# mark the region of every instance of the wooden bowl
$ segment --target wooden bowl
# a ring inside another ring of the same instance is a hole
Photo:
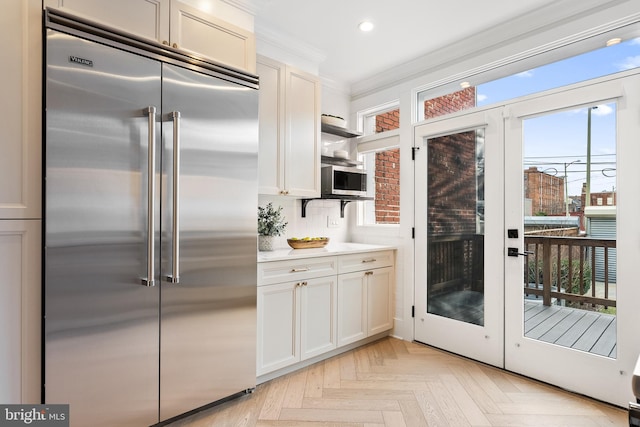
[[[291,248],[295,249],[316,248],[320,248],[325,246],[329,243],[329,238],[323,237],[324,238],[313,240],[307,240],[297,239],[293,240],[291,239],[287,239],[287,242]]]

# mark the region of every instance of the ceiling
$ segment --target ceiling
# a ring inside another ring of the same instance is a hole
[[[497,26],[516,20],[520,22],[530,14],[540,19],[540,9],[559,0],[449,0],[399,0],[395,2],[376,0],[253,0],[258,5],[254,23],[258,39],[278,39],[280,44],[317,63],[319,75],[346,85],[350,85],[412,60],[429,54],[461,41],[474,42],[474,35],[492,30]],[[366,19],[376,26],[371,32],[363,33],[358,28],[358,24]],[[495,38],[512,36],[493,32]]]

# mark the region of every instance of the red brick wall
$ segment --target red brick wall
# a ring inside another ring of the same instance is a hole
[[[476,131],[469,131],[462,133],[431,139],[428,144],[428,227],[430,235],[476,234]]]
[[[469,87],[469,88],[439,97],[428,100],[424,102],[424,118],[428,119],[475,107],[476,103],[476,87]]]
[[[429,141],[428,148],[428,195],[429,199],[428,212],[429,234],[433,235],[444,234],[476,234],[476,131],[462,133],[436,138]],[[471,108],[476,105],[476,91],[474,86],[463,90],[425,101],[424,106],[425,119],[432,118]]]
[[[392,149],[375,153],[375,186],[376,184],[375,208],[376,224],[398,224],[400,220],[400,149]],[[399,110],[395,110],[376,116],[376,133],[387,131],[399,128]]]
[[[553,176],[538,170],[537,167],[531,167],[524,171],[524,176],[525,198],[531,199],[532,211],[533,215],[543,213],[547,215],[563,215],[565,211],[565,207],[564,196],[565,192],[564,187],[564,179],[561,177]]]
[[[590,192],[590,206],[606,206],[617,205],[617,192]],[[586,183],[583,183],[581,198],[581,204],[583,213],[586,199]],[[608,204],[608,199],[612,199],[612,204]],[[598,200],[599,198],[602,204],[598,204]]]
[[[400,219],[400,149],[392,149],[375,153],[376,172],[375,181],[376,189],[375,206],[376,224],[398,224]]]
[[[397,109],[376,116],[376,128],[375,133],[380,133],[386,131],[398,129],[400,124],[399,121],[399,109]]]
[[[433,208],[433,228],[446,232],[475,233],[476,214],[475,173],[475,132],[470,132],[462,137],[432,145],[430,152],[434,150],[434,163],[429,159],[429,170],[434,173],[434,181],[429,181],[429,194],[439,191],[447,193],[453,191],[438,202],[442,206]],[[376,153],[376,171],[375,182],[376,188],[375,211],[377,224],[399,224],[400,180],[400,149],[394,149]],[[471,108],[476,105],[476,91],[474,86],[454,93],[425,101],[424,106],[425,118],[431,118]],[[376,133],[387,131],[399,128],[399,110],[394,110],[376,116]],[[442,169],[443,164],[435,158],[442,159],[451,166],[458,159],[464,162],[456,166],[464,170],[456,178],[445,182],[442,178],[449,178],[449,172]]]

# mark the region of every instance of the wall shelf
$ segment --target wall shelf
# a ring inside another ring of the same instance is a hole
[[[324,123],[321,123],[321,131],[327,133],[343,137],[350,138],[362,136],[362,133],[361,133],[344,128]]]
[[[332,165],[343,166],[348,167],[361,166],[363,163],[360,161],[330,156],[321,155],[321,164]]]
[[[340,217],[344,219],[344,210],[346,206],[349,202],[355,201],[359,201],[374,200],[374,197],[348,196],[339,196],[325,195],[319,198],[301,199],[301,216],[302,218],[306,217],[306,210],[308,203],[314,200],[340,200]]]

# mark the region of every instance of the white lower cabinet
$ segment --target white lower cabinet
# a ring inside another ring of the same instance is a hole
[[[395,280],[394,267],[394,250],[381,251],[308,258],[294,260],[263,262],[258,264],[258,293],[257,310],[258,316],[257,375],[261,376],[325,354],[329,356],[338,348],[390,330],[393,326],[393,293]]]
[[[342,274],[338,275],[338,346],[349,344],[393,328],[392,299],[394,276],[394,267],[384,267],[364,271]]]
[[[336,275],[263,286],[258,286],[258,349],[257,374],[261,375],[293,364],[321,354],[336,348],[336,302],[337,284]]]
[[[364,274],[360,272],[344,274],[339,276],[338,291],[339,304],[338,311],[338,345],[341,346],[363,339],[367,337],[367,291],[366,280]]]
[[[0,220],[0,295],[0,401],[4,404],[34,404],[40,402],[40,392],[41,378],[40,374],[41,272],[41,220]]]

